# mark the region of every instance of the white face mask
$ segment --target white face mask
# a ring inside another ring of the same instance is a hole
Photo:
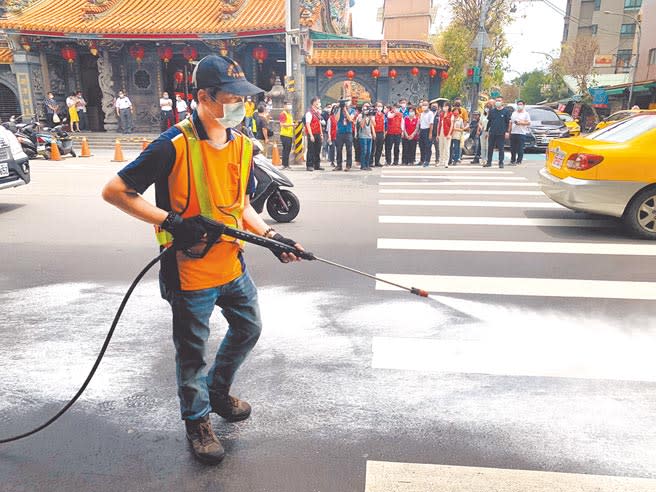
[[[522,111],[524,109],[524,105],[522,104],[520,104],[517,106],[519,111]]]
[[[240,101],[235,103],[223,103],[223,112],[224,116],[220,118],[215,118],[220,124],[226,128],[232,128],[236,127],[241,123],[245,116],[245,110],[244,103]]]

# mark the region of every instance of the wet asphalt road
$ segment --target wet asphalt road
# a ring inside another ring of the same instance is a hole
[[[366,491],[368,460],[656,478],[656,329],[654,304],[651,300],[594,298],[562,292],[559,297],[452,293],[425,301],[400,292],[375,290],[375,282],[318,264],[280,265],[268,251],[247,247],[247,265],[258,285],[265,328],[261,340],[239,374],[233,392],[254,405],[252,418],[232,425],[212,417],[228,455],[219,467],[201,466],[189,453],[178,411],[168,305],[159,298],[155,272],[150,273],[134,294],[97,375],[82,399],[54,425],[29,439],[0,447],[0,489],[4,491],[340,491]],[[0,302],[3,312],[0,323],[0,438],[30,429],[55,413],[75,392],[93,362],[122,295],[136,273],[157,253],[151,228],[114,210],[100,199],[100,187],[120,167],[103,155],[88,160],[70,159],[59,164],[35,160],[31,185],[0,192]],[[303,206],[298,220],[276,228],[321,256],[373,273],[569,279],[651,282],[656,263],[654,255],[587,255],[586,243],[643,244],[625,236],[618,227],[593,228],[380,224],[379,215],[526,217],[560,219],[583,217],[563,209],[475,207],[379,206],[378,199],[500,200],[505,197],[485,196],[381,194],[381,171],[341,173],[295,171],[290,172]],[[569,254],[377,249],[377,238],[578,243]],[[415,341],[443,341],[454,350],[429,355],[420,369],[411,361]],[[534,183],[541,156],[533,159],[507,176]],[[226,325],[217,312],[211,346],[219,344]],[[400,348],[377,356],[373,346],[380,341]],[[473,341],[479,356],[472,362],[463,351]],[[510,199],[545,203],[544,196]],[[472,182],[463,189],[483,189]],[[400,345],[410,340],[410,354]],[[565,361],[553,369],[552,360]]]

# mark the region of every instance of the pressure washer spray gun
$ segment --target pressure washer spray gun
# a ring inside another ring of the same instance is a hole
[[[272,251],[276,254],[289,253],[306,260],[313,261],[317,261],[384,283],[391,285],[421,297],[428,297],[429,293],[427,291],[413,287],[407,287],[378,277],[374,275],[351,268],[325,259],[317,256],[310,252],[299,250],[292,246],[238,229],[230,227],[202,216],[198,217],[208,233],[202,242],[202,248],[199,252],[196,248],[191,248],[184,250],[184,254],[192,258],[203,258],[215,243],[219,241],[222,235],[224,235],[253,244],[264,247]]]

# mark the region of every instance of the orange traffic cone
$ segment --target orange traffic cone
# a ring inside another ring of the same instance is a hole
[[[115,144],[115,150],[114,159],[112,159],[112,162],[125,162],[126,160],[124,157],[119,139],[116,139]]]
[[[276,166],[281,166],[282,162],[278,148],[278,146],[276,142],[273,143],[272,154],[272,164]]]
[[[78,157],[91,157],[90,149],[87,138],[83,136],[81,147],[81,153]]]
[[[54,140],[51,144],[51,154],[50,159],[56,161],[61,161],[62,159],[57,143]]]
[[[146,139],[145,136],[142,140],[142,150],[144,150],[148,147],[149,143]]]

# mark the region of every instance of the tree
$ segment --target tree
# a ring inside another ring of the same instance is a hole
[[[552,62],[552,71],[561,76],[568,75],[575,79],[579,93],[584,98],[589,98],[588,88],[591,81],[594,76],[594,56],[598,51],[599,45],[596,39],[590,36],[578,36],[573,42],[562,46],[561,51],[560,58]]]
[[[479,18],[484,1],[490,1],[490,6],[485,22],[491,46],[483,51],[484,59],[482,69],[484,88],[502,85],[505,61],[510,53],[510,48],[507,43],[503,29],[510,22],[510,13],[509,0],[450,0],[449,4],[453,13],[453,20],[434,40],[435,49],[446,56],[450,63],[449,78],[442,86],[442,96],[449,98],[462,96],[467,92],[465,71],[468,67],[476,64],[476,50],[471,48],[472,42],[475,38],[479,27]]]

